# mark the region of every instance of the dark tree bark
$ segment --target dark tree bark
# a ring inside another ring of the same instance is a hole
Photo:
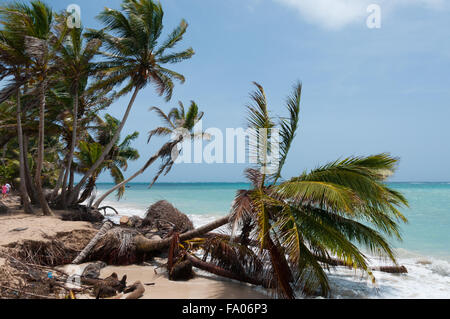
[[[254,285],[263,286],[263,281],[245,276],[239,275],[224,269],[220,267],[207,262],[205,262],[187,253],[186,257],[192,264],[194,266],[198,268],[217,275],[220,276],[231,279],[252,284]]]
[[[28,137],[25,133],[24,136],[23,151],[24,159],[25,179],[27,190],[31,200],[32,205],[39,205],[39,200],[37,196],[37,191],[34,184],[32,180],[32,176],[30,168],[28,162],[28,145],[29,141]]]
[[[25,173],[25,160],[23,144],[24,144],[23,137],[23,133],[21,115],[22,114],[21,107],[21,93],[19,88],[17,91],[17,108],[16,112],[17,122],[17,131],[19,147],[19,164],[20,182],[20,186],[19,188],[22,200],[24,211],[25,213],[32,214],[33,210],[31,205],[30,200],[26,186]]]
[[[40,99],[39,108],[39,126],[38,149],[37,162],[35,176],[35,182],[38,194],[38,196],[43,215],[49,216],[54,215],[50,208],[45,197],[42,185],[42,177],[41,175],[43,166],[44,154],[44,141],[45,119],[45,91],[46,87],[45,82],[41,84],[40,92],[39,101]]]
[[[77,130],[78,120],[77,122],[78,112],[79,98],[78,91],[79,87],[78,86],[78,81],[75,81],[74,89],[73,114],[72,138],[71,145],[66,166],[66,173],[65,171],[62,187],[62,191],[61,195],[63,207],[66,209],[67,207],[67,202],[66,198],[67,190],[67,186],[69,175],[71,172],[72,163],[74,155],[75,148],[77,143]]]

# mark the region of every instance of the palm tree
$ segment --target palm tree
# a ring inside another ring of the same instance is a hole
[[[15,3],[9,6],[4,7],[2,11],[6,17],[6,23],[14,29],[12,32],[20,37],[26,55],[29,60],[29,65],[30,69],[28,74],[32,76],[30,84],[37,83],[38,88],[39,106],[39,140],[37,164],[35,175],[35,182],[42,211],[44,215],[52,215],[42,188],[42,167],[44,155],[44,141],[46,98],[46,91],[48,84],[48,74],[51,73],[51,57],[53,52],[52,47],[57,47],[61,39],[56,38],[52,32],[53,22],[53,11],[45,4],[40,1],[31,1],[30,6],[22,3]]]
[[[128,161],[133,161],[139,158],[138,151],[130,146],[131,142],[139,136],[138,131],[126,136],[120,144],[116,143],[102,164],[89,179],[79,200],[80,203],[86,200],[91,194],[96,184],[96,180],[103,171],[108,170],[116,185],[120,184],[124,179],[122,170],[127,170],[128,166]],[[75,152],[75,156],[77,160],[75,164],[77,172],[82,173],[90,169],[100,156],[104,148],[109,142],[120,124],[118,119],[106,114],[103,121],[99,116],[97,119],[97,133],[95,138],[88,136],[86,140],[81,140],[79,144],[79,152]],[[118,200],[122,197],[125,190],[125,186],[116,188],[118,190],[117,194]]]
[[[180,100],[178,108],[173,108],[167,116],[159,107],[153,107],[150,109],[156,112],[167,126],[162,126],[154,129],[149,132],[148,143],[153,136],[175,136],[172,140],[164,144],[144,165],[140,170],[121,183],[116,185],[101,196],[95,203],[93,207],[97,209],[103,200],[118,188],[123,187],[138,176],[144,173],[146,169],[154,163],[157,159],[161,159],[162,163],[157,173],[153,179],[151,185],[154,184],[162,173],[167,174],[171,169],[174,163],[174,153],[176,157],[181,151],[180,145],[185,137],[202,138],[208,137],[202,132],[193,132],[196,123],[203,118],[204,113],[200,112],[196,103],[192,100],[187,113],[183,104]]]
[[[392,249],[383,235],[400,239],[398,223],[407,221],[397,207],[408,204],[403,195],[387,187],[384,181],[394,172],[398,160],[386,154],[363,157],[351,157],[330,163],[280,183],[281,173],[298,126],[301,96],[301,84],[294,85],[294,93],[287,99],[288,118],[281,118],[278,127],[269,114],[266,97],[263,88],[255,82],[257,89],[251,96],[254,103],[248,107],[248,119],[249,127],[256,130],[265,129],[269,131],[279,127],[281,139],[279,169],[267,174],[264,161],[245,172],[252,185],[251,189],[238,191],[232,207],[231,225],[234,230],[231,240],[216,237],[202,245],[206,252],[203,260],[209,257],[214,265],[210,270],[216,271],[215,267],[239,273],[241,277],[277,290],[281,296],[294,299],[297,288],[307,295],[316,294],[329,296],[330,288],[324,266],[333,265],[333,257],[339,258],[346,265],[361,269],[375,280],[361,247],[365,247],[372,253],[385,256],[396,262]],[[259,138],[253,152],[266,151],[269,143],[263,138]],[[257,243],[259,253],[247,248],[250,243]],[[240,226],[242,231],[239,237],[235,234]]]
[[[86,172],[77,186],[72,197],[76,195],[83,184],[89,177],[101,164],[117,140],[127,119],[138,93],[149,84],[154,84],[157,88],[159,94],[165,96],[166,100],[170,100],[174,86],[173,79],[177,79],[183,84],[184,76],[163,66],[169,63],[177,63],[192,57],[194,53],[192,48],[176,53],[166,52],[181,41],[188,25],[183,19],[179,25],[169,36],[167,40],[158,46],[158,41],[163,29],[163,17],[164,13],[161,4],[150,0],[124,0],[122,4],[122,11],[107,8],[97,17],[107,26],[100,31],[90,30],[90,38],[97,38],[101,40],[108,51],[105,55],[108,60],[100,63],[104,71],[100,74],[103,78],[95,87],[112,87],[123,84],[123,88],[118,93],[118,97],[133,91],[132,96],[116,134],[105,148],[95,164]]]
[[[76,137],[78,142],[80,137],[85,136],[91,130],[97,129],[98,125],[98,113],[111,105],[114,99],[114,92],[110,93],[109,89],[87,90],[87,83],[80,82],[80,93],[78,94],[77,113],[76,123],[74,123],[73,114],[74,101],[71,94],[67,92],[69,80],[64,82],[58,83],[67,94],[56,94],[51,97],[55,98],[51,102],[53,107],[48,115],[53,118],[52,124],[58,126],[58,134],[66,144],[67,148],[61,154],[60,176],[52,194],[50,201],[56,206],[64,208],[62,192],[58,198],[58,194],[62,186],[64,177],[67,173],[70,177],[65,188],[69,195],[73,189],[74,178],[73,177],[72,163],[69,169],[67,163],[71,153],[70,150],[73,143],[74,134],[73,133],[73,125],[76,124]],[[61,80],[66,77],[57,73]],[[61,105],[58,108],[54,105]]]
[[[1,23],[5,26],[4,30],[0,30],[0,60],[2,64],[0,71],[0,80],[10,76],[14,77],[16,83],[22,83],[23,70],[26,66],[27,60],[24,54],[24,48],[22,47],[18,38],[10,29],[8,32],[8,25],[6,21],[0,18]],[[17,132],[19,148],[19,164],[20,186],[19,188],[25,213],[33,213],[33,212],[25,182],[25,157],[24,153],[22,121],[21,96],[20,85],[14,85],[16,93],[16,114]],[[8,99],[10,94],[13,94],[13,90],[9,90],[0,92],[0,100]],[[0,7],[0,17],[2,17],[4,13],[4,9]]]
[[[61,188],[62,190],[61,198],[63,207],[66,207],[66,195],[68,179],[71,169],[75,148],[77,144],[77,140],[79,100],[80,92],[83,93],[87,84],[89,76],[95,74],[98,70],[95,63],[92,61],[98,52],[101,45],[101,41],[97,39],[93,39],[89,41],[83,46],[83,33],[82,28],[74,28],[69,31],[65,42],[59,48],[56,62],[60,67],[61,74],[64,81],[65,81],[73,100],[72,122],[72,135],[70,149],[67,157],[66,166]],[[60,25],[66,23],[64,18]]]

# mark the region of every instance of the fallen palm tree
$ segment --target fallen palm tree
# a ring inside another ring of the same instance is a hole
[[[78,264],[82,262],[92,250],[93,248],[106,233],[113,227],[113,223],[112,222],[108,220],[103,225],[94,237],[89,243],[80,253],[72,262],[74,264]]]
[[[101,260],[111,264],[121,265],[145,261],[146,254],[167,249],[168,249],[173,241],[171,234],[182,232],[179,236],[180,242],[187,241],[197,237],[201,237],[216,229],[229,223],[230,216],[226,216],[204,226],[194,229],[192,223],[187,216],[179,211],[169,203],[164,201],[160,201],[152,205],[148,210],[145,218],[141,219],[137,217],[125,218],[126,223],[120,228],[113,228],[114,224],[110,220],[106,220],[97,233],[72,262],[74,264],[78,264],[86,260]]]
[[[154,208],[147,211],[152,212],[143,219],[136,217],[125,218],[126,224],[119,227],[114,227],[111,221],[106,221],[99,231],[74,261],[91,260],[102,260],[109,264],[120,265],[125,265],[143,262],[155,253],[168,251],[168,263],[166,264],[170,280],[186,280],[192,277],[190,274],[192,266],[219,276],[268,288],[275,288],[277,284],[275,276],[267,273],[263,266],[271,263],[270,250],[265,246],[257,255],[254,250],[260,250],[259,241],[248,239],[248,234],[243,230],[239,236],[233,236],[212,232],[217,229],[230,223],[232,215],[228,215],[201,227],[180,233],[176,231],[190,224],[184,217],[179,216],[180,212],[167,204],[156,203],[155,207],[163,207],[176,214],[160,216],[161,210],[156,214]],[[328,266],[342,266],[352,268],[359,268],[357,265],[335,258],[312,255],[317,261]],[[405,266],[382,266],[368,269],[392,273],[407,273]],[[152,235],[155,229],[150,232],[148,230],[154,227],[162,227],[166,237],[162,238]],[[204,251],[202,260],[193,254],[198,250]],[[153,222],[146,220],[150,215],[154,218]],[[169,232],[165,226],[172,226]],[[167,219],[161,224],[162,217]]]

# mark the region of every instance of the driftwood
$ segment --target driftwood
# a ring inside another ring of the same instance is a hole
[[[372,272],[373,271],[379,271],[389,273],[406,273],[408,272],[406,267],[402,265],[400,266],[387,266],[371,267]],[[315,256],[318,261],[327,264],[331,266],[341,266],[351,268],[353,267],[353,265],[346,262],[345,261],[333,258],[324,258],[319,256]]]
[[[118,293],[123,292],[126,287],[126,281],[127,277],[125,274],[120,281],[116,273],[112,273],[110,276],[102,280],[95,280],[96,282],[94,285],[94,292],[97,299],[101,298],[105,298],[114,296]],[[94,279],[89,279],[90,282]]]
[[[141,298],[144,294],[145,290],[144,286],[140,281],[136,281],[132,286],[128,287],[121,293],[109,299],[137,299]]]
[[[374,271],[379,271],[389,273],[408,273],[408,272],[406,267],[402,265],[403,266],[388,266],[374,267],[370,268]]]
[[[128,287],[124,290],[124,294],[129,293],[131,293],[124,298],[126,299],[138,299],[144,295],[145,289],[143,285],[140,281],[136,281],[132,286]]]
[[[108,220],[103,225],[95,236],[73,261],[72,264],[80,264],[89,254],[94,247],[103,236],[113,227],[113,223],[112,222]]]

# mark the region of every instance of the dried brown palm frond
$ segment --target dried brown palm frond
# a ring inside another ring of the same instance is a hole
[[[204,252],[202,260],[215,265],[221,268],[236,274],[244,278],[252,278],[253,281],[265,282],[265,279],[263,275],[263,269],[264,265],[259,255],[251,248],[238,242],[228,240],[222,236],[214,236],[205,240],[200,246]]]

